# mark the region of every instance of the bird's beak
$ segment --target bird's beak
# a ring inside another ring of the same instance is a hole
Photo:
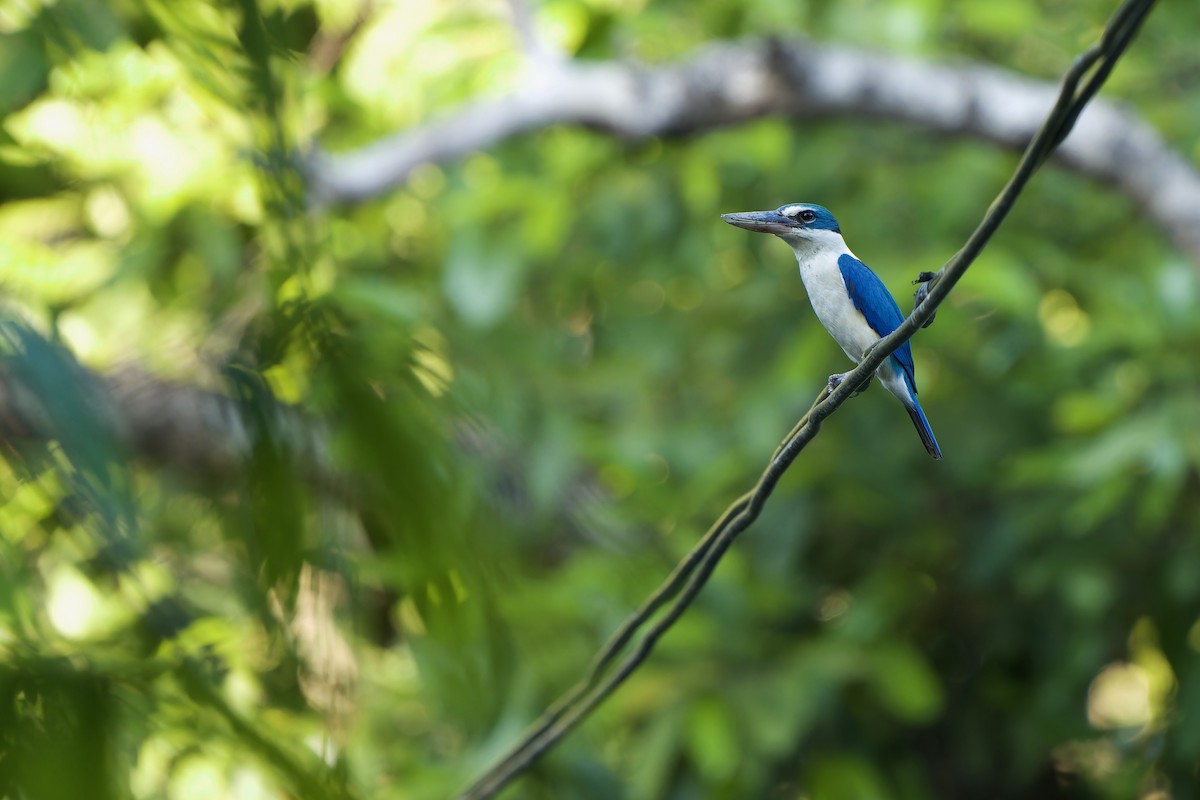
[[[796,226],[792,221],[778,212],[772,211],[731,213],[721,215],[722,219],[731,225],[751,231],[780,235],[788,233],[794,230]]]

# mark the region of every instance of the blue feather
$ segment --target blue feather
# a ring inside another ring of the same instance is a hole
[[[893,332],[905,319],[898,305],[884,284],[873,271],[862,262],[847,252],[838,258],[838,266],[854,307],[863,314],[868,324],[881,338]],[[916,393],[914,363],[910,345],[907,341],[890,356],[903,371],[907,384],[915,397]]]
[[[893,332],[903,321],[903,315],[897,303],[880,279],[862,262],[847,253],[839,257],[838,266],[849,295],[855,308],[862,313],[868,324],[881,338]],[[929,423],[917,399],[914,363],[910,345],[907,341],[889,357],[893,368],[899,371],[903,376],[911,395],[910,399],[899,397],[907,411],[927,451],[936,459],[941,459],[942,455]]]
[[[936,459],[941,459],[942,455],[929,423],[919,403],[916,398],[914,389],[911,405],[902,401],[916,429],[923,444],[931,456]]]

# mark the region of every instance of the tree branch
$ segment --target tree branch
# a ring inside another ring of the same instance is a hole
[[[541,61],[509,95],[468,103],[424,124],[345,154],[316,153],[308,165],[313,200],[317,204],[368,199],[402,184],[419,164],[448,162],[516,135],[559,124],[586,126],[628,138],[695,134],[761,117],[780,116],[802,121],[863,117],[909,123],[939,134],[972,136],[1010,149],[1024,148],[1056,96],[1054,85],[991,66],[968,63],[942,63],[802,40],[762,40],[710,45],[683,62],[658,66],[614,62],[592,63]],[[1095,102],[1056,154],[1066,167],[1122,190],[1194,262],[1200,265],[1200,170],[1172,149],[1134,112],[1114,102]]]
[[[61,351],[57,356],[59,369],[70,370],[72,388],[126,451],[152,464],[168,467],[200,481],[224,481],[240,474],[250,461],[257,432],[247,420],[243,404],[229,396],[156,378],[137,368],[125,367],[105,376],[90,372]],[[23,441],[44,441],[60,437],[64,423],[46,400],[46,388],[29,379],[28,370],[18,368],[15,361],[0,361],[0,441],[14,446]],[[287,451],[305,478],[326,493],[348,499],[352,493],[349,481],[335,470],[328,453],[327,432],[320,423],[285,405],[271,406],[269,424],[277,446]]]
[[[1034,174],[1066,138],[1085,107],[1099,89],[1152,8],[1155,0],[1127,0],[1112,17],[1099,43],[1078,57],[1064,78],[1056,103],[1026,150],[1017,169],[962,249],[940,270],[925,298],[897,329],[874,345],[833,393],[824,388],[809,411],[783,441],[753,490],[735,501],[651,597],[621,627],[597,655],[587,676],[544,713],[509,752],[461,795],[461,800],[483,800],[493,796],[529,767],[582,721],[644,662],[658,641],[690,606],[735,538],[755,521],[785,471],[818,432],[822,421],[832,414],[873,375],[878,366],[936,314],[936,310],[995,233]],[[617,664],[619,654],[665,605],[668,610],[648,629],[631,652]]]
[[[69,391],[124,451],[147,464],[168,469],[194,482],[222,486],[242,478],[252,461],[255,439],[262,434],[242,399],[190,385],[163,380],[131,365],[104,375],[79,365],[64,349],[51,346],[31,330],[25,336],[45,346],[44,353],[0,354],[0,449],[20,450],[23,444],[59,440],[70,433],[71,423],[54,404],[54,396]],[[295,407],[272,401],[259,408],[274,444],[296,467],[298,476],[321,495],[358,510],[363,502],[355,477],[338,468],[330,454],[330,426],[337,422],[314,417]],[[507,518],[529,521],[535,514],[519,453],[496,431],[477,420],[461,420],[455,426],[453,444],[489,478],[488,497]],[[555,522],[574,535],[610,537],[618,534],[599,512],[609,497],[593,478],[581,473],[572,481],[553,511]],[[64,380],[51,389],[31,376],[28,360],[52,358]]]

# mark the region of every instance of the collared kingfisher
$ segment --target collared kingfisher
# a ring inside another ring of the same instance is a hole
[[[899,326],[905,318],[895,300],[878,276],[851,252],[844,241],[838,222],[826,208],[813,204],[788,204],[772,211],[723,214],[722,218],[730,224],[750,231],[774,234],[791,246],[797,259],[801,278],[817,318],[853,362],[859,362],[867,349]],[[875,374],[885,388],[901,402],[912,420],[923,444],[933,458],[941,459],[941,453],[928,421],[918,401],[911,347],[907,341],[884,361]],[[837,388],[848,372],[829,377],[830,390]]]

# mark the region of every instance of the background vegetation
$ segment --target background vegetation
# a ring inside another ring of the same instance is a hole
[[[862,119],[802,124],[771,118],[688,139],[623,140],[576,128],[542,129],[447,165],[423,165],[398,189],[362,203],[310,208],[300,163],[314,141],[332,151],[351,149],[512,84],[522,59],[505,7],[489,2],[26,1],[0,5],[0,279],[5,305],[3,384],[33,387],[55,438],[6,436],[0,494],[0,797],[448,797],[581,673],[593,651],[757,472],[843,356],[813,318],[785,246],[723,225],[716,215],[804,200],[832,207],[854,249],[902,299],[917,271],[937,268],[963,241],[1013,167],[1016,156],[985,144]],[[923,401],[947,460],[930,461],[896,402],[877,388],[848,404],[789,472],[762,518],[726,558],[702,598],[635,678],[507,796],[559,798],[1189,798],[1200,783],[1200,387],[1197,271],[1122,193],[1050,167],[914,347]],[[976,59],[1053,80],[1098,33],[1112,6],[1099,0],[717,2],[549,0],[534,7],[539,33],[577,58],[673,60],[714,39],[780,33],[943,59]],[[236,399],[249,460],[134,459],[88,376],[129,374],[130,368]],[[1200,162],[1199,6],[1172,2],[1159,7],[1104,91],[1129,103],[1183,156]],[[296,434],[319,438],[317,457],[297,456]]]

